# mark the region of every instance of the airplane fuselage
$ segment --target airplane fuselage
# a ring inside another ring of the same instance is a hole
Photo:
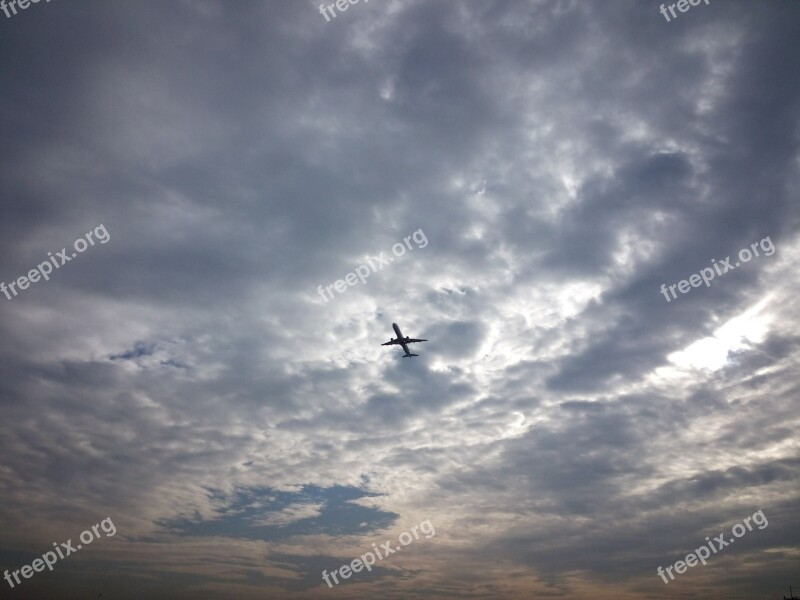
[[[396,323],[391,324],[397,336],[397,339],[404,351],[406,356],[411,356],[411,354],[406,343],[405,342],[401,331],[399,327]]]

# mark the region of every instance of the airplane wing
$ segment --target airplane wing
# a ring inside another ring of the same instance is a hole
[[[408,343],[425,342],[429,340],[425,339],[406,339],[404,340],[407,344]]]
[[[381,345],[383,346],[394,345],[402,345],[402,343],[396,339],[393,339],[386,343],[382,343]]]

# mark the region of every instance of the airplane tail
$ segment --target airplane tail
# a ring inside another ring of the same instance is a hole
[[[420,356],[417,354],[412,354],[411,353],[403,355],[403,357],[413,357]]]

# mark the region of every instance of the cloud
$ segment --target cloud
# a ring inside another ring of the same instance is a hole
[[[113,239],[9,301],[0,296],[0,452],[0,519],[5,525],[0,568],[13,570],[110,515],[119,532],[24,584],[32,597],[56,597],[63,590],[120,597],[305,598],[325,585],[319,576],[429,518],[437,537],[411,546],[346,584],[348,597],[597,597],[627,600],[685,595],[707,599],[778,596],[796,563],[798,526],[797,378],[800,350],[797,314],[798,140],[797,3],[712,2],[667,23],[651,3],[511,0],[453,4],[418,0],[361,3],[327,22],[312,3],[181,2],[42,3],[3,20],[2,215],[0,226],[0,281],[13,282],[45,256],[103,222]],[[667,587],[655,572],[760,508],[771,523]],[[668,304],[659,289],[769,236],[777,249]],[[315,292],[420,228],[429,242],[326,304]],[[426,338],[413,360],[383,346],[395,321],[408,336]]]

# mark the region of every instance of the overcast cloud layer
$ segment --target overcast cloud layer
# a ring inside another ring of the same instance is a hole
[[[65,247],[70,261],[10,299],[0,294],[0,569],[16,570],[109,516],[118,530],[12,587],[1,579],[2,598],[225,599],[351,598],[776,599],[800,586],[800,377],[800,275],[795,263],[800,253],[800,1],[705,1],[667,22],[655,1],[363,0],[327,21],[313,0],[51,1],[0,18],[0,193],[0,280],[8,285]],[[320,577],[427,519],[436,530],[330,590]],[[666,585],[657,573],[760,509],[769,521]],[[661,290],[728,258],[741,265],[668,301]],[[324,301],[319,293],[382,252],[392,263]],[[395,321],[411,337],[427,338],[407,361],[398,346],[384,347]],[[109,236],[71,257],[73,241],[103,225]],[[761,253],[744,264],[738,250],[754,245]],[[391,248],[416,232],[399,258]]]

